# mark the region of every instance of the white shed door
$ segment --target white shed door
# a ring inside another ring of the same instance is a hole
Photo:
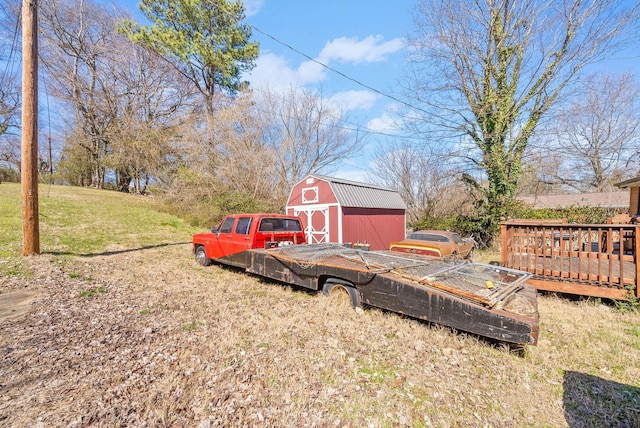
[[[308,243],[318,243],[329,242],[329,205],[324,206],[304,207],[294,207],[294,215],[299,216],[306,226],[305,231]]]

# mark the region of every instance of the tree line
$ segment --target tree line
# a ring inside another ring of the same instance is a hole
[[[639,6],[614,0],[557,2],[549,0],[416,1],[406,74],[399,84],[406,102],[398,117],[403,126],[395,139],[347,126],[345,115],[315,91],[292,87],[285,91],[251,87],[242,77],[253,68],[260,49],[245,21],[243,2],[222,0],[194,1],[142,0],[139,6],[149,25],[142,25],[116,6],[84,0],[49,0],[40,2],[40,61],[50,120],[41,120],[41,141],[41,177],[57,183],[164,195],[177,209],[203,223],[233,210],[282,210],[291,186],[309,173],[330,173],[338,161],[361,151],[365,138],[380,141],[368,180],[400,191],[407,203],[410,224],[453,215],[485,234],[496,229],[500,217],[512,214],[519,194],[610,190],[615,182],[638,172],[639,89],[632,73],[597,72],[594,65],[637,43]],[[19,84],[14,63],[21,2],[12,0],[1,6],[5,68],[0,84],[0,167],[5,174],[19,171]]]

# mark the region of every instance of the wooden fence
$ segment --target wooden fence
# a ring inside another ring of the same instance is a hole
[[[621,300],[627,300],[631,294],[640,299],[638,283],[640,276],[640,264],[638,258],[638,251],[640,244],[639,226],[631,224],[568,224],[562,221],[509,220],[501,223],[501,257],[503,266],[532,273],[533,277],[528,282],[539,290],[543,290]]]

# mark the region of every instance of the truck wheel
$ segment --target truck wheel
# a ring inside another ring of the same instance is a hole
[[[200,245],[196,247],[195,256],[195,258],[196,262],[202,266],[208,266],[211,264],[211,260],[207,257],[206,252],[204,246]]]
[[[333,279],[328,279],[323,286],[323,293],[328,296],[337,298],[337,300],[344,301],[348,301],[352,307],[357,308],[361,307],[360,299],[356,288],[351,284],[346,282]]]

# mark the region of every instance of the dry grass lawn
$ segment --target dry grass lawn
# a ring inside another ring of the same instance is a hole
[[[46,251],[40,256],[21,259],[9,254],[1,257],[0,298],[20,290],[34,293],[29,311],[0,319],[0,426],[15,427],[49,426],[286,427],[479,427],[640,427],[640,314],[593,302],[577,302],[552,296],[540,296],[541,342],[518,356],[473,337],[373,309],[355,311],[323,296],[265,281],[221,266],[199,267],[192,258],[185,229],[174,225],[163,231],[167,219],[160,216],[157,224],[144,224],[141,235],[150,228],[160,231],[155,240],[127,231],[130,237],[111,244],[107,238],[103,250],[76,251],[69,247]]]

